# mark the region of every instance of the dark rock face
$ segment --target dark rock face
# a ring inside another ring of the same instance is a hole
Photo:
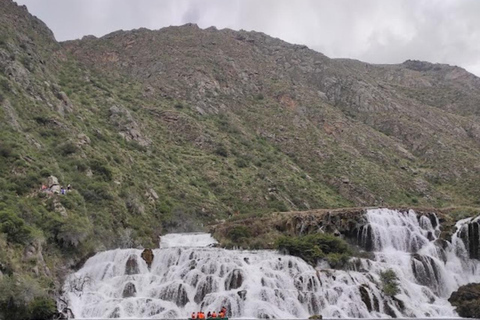
[[[367,307],[368,311],[370,312],[373,310],[372,305],[372,303],[368,292],[366,288],[363,285],[359,287],[360,294],[363,302],[364,302]]]
[[[127,275],[131,275],[138,274],[139,272],[139,267],[138,265],[136,256],[130,256],[126,263],[125,274]]]
[[[147,264],[149,269],[151,268],[151,264],[153,263],[154,255],[152,249],[146,249],[142,252],[141,256],[143,260],[144,259]]]
[[[247,290],[241,290],[237,292],[238,296],[244,301],[246,300]]]
[[[457,291],[453,292],[448,300],[452,305],[456,307],[456,311],[461,317],[474,318],[480,318],[480,283],[473,283],[460,287]]]
[[[215,286],[214,279],[212,276],[207,276],[206,278],[200,281],[197,285],[197,291],[194,300],[197,304],[198,303],[202,302],[206,295],[212,292],[213,292],[214,286]]]
[[[371,225],[367,224],[362,226],[358,229],[358,235],[357,240],[358,238],[358,244],[367,251],[373,251],[374,249],[374,245],[372,232]]]
[[[478,216],[476,219],[472,219],[472,221],[467,224],[463,226],[459,233],[460,237],[464,243],[469,255],[471,259],[480,259],[480,219]]]
[[[226,290],[230,290],[240,288],[244,280],[244,275],[242,271],[237,269],[235,269],[228,275],[225,281],[225,288]]]
[[[160,292],[159,297],[163,300],[170,301],[174,302],[177,306],[182,307],[184,307],[189,301],[188,295],[186,290],[183,284],[172,284]]]
[[[130,282],[128,282],[125,286],[123,290],[122,297],[125,298],[134,297],[136,294],[136,288],[134,284]]]

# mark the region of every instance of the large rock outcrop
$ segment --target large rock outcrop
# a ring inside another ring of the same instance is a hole
[[[480,318],[480,283],[473,283],[460,287],[457,291],[453,292],[448,300],[452,305],[456,307],[456,311],[461,317],[472,318]]]

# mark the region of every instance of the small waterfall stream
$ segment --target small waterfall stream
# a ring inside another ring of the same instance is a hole
[[[334,270],[322,265],[314,268],[298,258],[279,254],[271,251],[244,251],[205,247],[215,242],[207,235],[171,235],[162,240],[160,249],[152,250],[155,257],[150,269],[141,257],[142,250],[131,249],[113,250],[100,253],[88,260],[83,268],[68,278],[64,286],[65,298],[77,318],[186,318],[193,310],[217,310],[226,305],[230,317],[263,318],[307,318],[313,314],[320,314],[327,318],[446,317],[457,316],[447,300],[449,295],[461,285],[471,282],[480,282],[480,262],[470,258],[474,249],[468,237],[479,235],[469,231],[473,219],[466,219],[459,221],[451,243],[440,239],[440,223],[435,215],[417,215],[414,211],[402,212],[386,209],[373,209],[366,213],[367,223],[358,234],[360,245],[372,251],[373,259],[353,258],[349,270]],[[393,297],[385,296],[379,274],[389,269],[393,270],[399,278],[399,293]]]

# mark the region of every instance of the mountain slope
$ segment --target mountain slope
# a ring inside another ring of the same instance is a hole
[[[426,204],[441,204],[447,202],[470,203],[477,190],[474,186],[478,175],[478,153],[480,128],[475,120],[480,98],[479,79],[459,68],[412,61],[408,61],[401,65],[377,66],[349,60],[333,60],[301,46],[293,46],[262,34],[211,29],[202,30],[192,24],[155,31],[141,30],[114,33],[99,39],[91,38],[65,43],[64,47],[79,61],[110,78],[126,77],[140,84],[136,95],[141,95],[141,104],[158,109],[163,109],[161,101],[167,99],[181,101],[185,106],[178,114],[188,114],[196,119],[207,119],[221,115],[236,123],[241,132],[251,132],[278,148],[318,183],[324,183],[355,204],[371,205],[381,203],[398,204],[410,201],[407,194]],[[193,137],[184,136],[185,141],[192,141]]]

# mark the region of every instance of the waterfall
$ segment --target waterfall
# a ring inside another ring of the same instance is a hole
[[[185,318],[193,311],[217,311],[223,306],[227,307],[229,317],[264,318],[306,318],[313,314],[320,314],[327,318],[444,317],[457,316],[447,300],[450,294],[461,285],[471,282],[480,282],[480,265],[478,261],[470,258],[470,248],[475,241],[467,240],[479,234],[467,233],[473,219],[460,220],[456,225],[457,229],[450,242],[439,239],[441,227],[438,219],[434,214],[420,215],[412,211],[404,212],[387,209],[373,209],[366,212],[367,224],[359,229],[358,242],[367,250],[371,251],[371,258],[352,258],[347,270],[334,270],[323,264],[313,267],[298,258],[269,251],[226,250],[207,246],[215,242],[207,234],[175,234],[162,237],[160,249],[153,250],[154,260],[150,267],[141,257],[142,250],[132,249],[113,250],[99,253],[87,261],[82,269],[68,277],[65,283],[63,297],[77,318]],[[393,297],[386,296],[382,288],[381,273],[393,269],[399,280],[399,292]]]
[[[206,233],[190,233],[186,234],[176,233],[172,233],[161,237],[160,244],[160,248],[181,247],[207,247],[212,246],[218,243],[210,234]]]

